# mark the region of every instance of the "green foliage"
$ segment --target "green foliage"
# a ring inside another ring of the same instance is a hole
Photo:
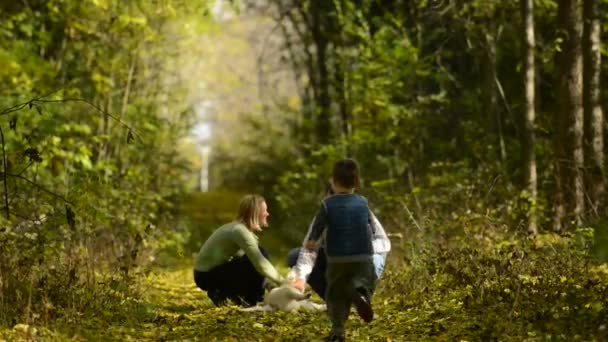
[[[604,262],[608,262],[608,226],[606,221],[600,221],[593,230],[593,241],[591,245],[592,247],[593,255]]]
[[[299,244],[304,235],[310,221],[318,209],[325,192],[327,182],[331,179],[331,172],[334,160],[340,159],[341,149],[337,146],[325,146],[317,150],[310,151],[309,156],[291,160],[284,172],[276,182],[273,191],[278,210],[277,217],[281,225],[285,227],[280,233],[295,246]]]
[[[538,214],[540,228],[550,227],[550,197],[553,191],[551,103],[555,102],[555,55],[562,43],[555,33],[557,2],[535,1],[539,97],[536,146],[539,187],[537,200],[521,190],[520,134],[521,90],[520,22],[517,1],[269,1],[272,14],[284,20],[269,32],[282,31],[285,50],[275,58],[260,55],[243,83],[226,48],[214,57],[230,67],[201,81],[199,63],[213,58],[201,46],[208,42],[205,32],[219,32],[227,27],[211,21],[206,1],[32,0],[0,4],[0,127],[2,151],[0,182],[0,322],[2,339],[144,339],[277,340],[314,340],[327,333],[325,315],[241,314],[234,307],[215,309],[192,284],[190,265],[175,272],[216,227],[232,219],[241,193],[261,192],[268,200],[272,225],[260,236],[280,265],[287,248],[299,243],[317,207],[334,160],[348,156],[358,160],[362,168],[363,192],[393,238],[394,250],[374,303],[380,319],[368,327],[352,319],[348,336],[358,340],[481,340],[512,339],[602,340],[606,338],[607,267],[595,261],[606,257],[606,229],[602,217],[593,228],[580,229],[567,236],[541,234],[534,242],[518,235],[529,214]],[[214,105],[214,136],[211,142],[211,192],[187,195],[195,177],[191,144],[183,139],[198,119],[197,109],[212,98]],[[286,68],[294,83],[269,77],[272,86],[253,88],[249,83],[263,84],[266,71]],[[263,50],[278,48],[273,32],[264,39]],[[238,99],[223,100],[225,93],[240,93]],[[249,94],[268,97],[258,104]],[[220,82],[219,91],[206,91]]]
[[[329,173],[325,165],[345,156],[356,158],[362,167],[364,186],[362,192],[370,197],[375,207],[392,214],[405,201],[416,217],[431,217],[445,221],[462,211],[484,212],[517,230],[522,229],[529,215],[537,215],[540,230],[551,229],[553,192],[555,188],[551,117],[555,94],[552,81],[555,77],[555,35],[557,1],[535,1],[537,73],[538,77],[535,151],[538,174],[538,193],[535,199],[524,191],[520,141],[522,137],[521,116],[523,106],[520,5],[518,1],[433,2],[425,1],[341,1],[322,2],[310,0],[296,3],[271,2],[284,15],[276,24],[283,27],[284,47],[289,54],[289,66],[296,74],[301,108],[292,108],[283,102],[265,107],[262,114],[252,110],[241,123],[247,135],[235,137],[227,146],[218,144],[212,166],[216,170],[214,182],[220,186],[256,189],[277,200],[282,225],[308,221],[315,208],[324,179]],[[330,115],[327,130],[315,131],[315,127],[324,127],[321,112]],[[316,17],[321,33],[304,24]],[[327,133],[330,137],[329,143],[318,144]],[[320,95],[329,93],[329,105]],[[233,148],[233,142],[240,142],[240,150]],[[321,74],[326,72],[327,81],[321,81]],[[290,25],[302,28],[293,32]]]
[[[584,244],[580,244],[585,233],[581,231],[581,238],[565,238],[554,235],[541,235],[534,241],[517,238],[503,228],[491,228],[491,222],[483,220],[466,228],[463,234],[455,238],[434,243],[425,242],[424,238],[407,242],[406,260],[408,264],[405,269],[390,274],[379,295],[390,299],[383,304],[399,306],[399,310],[391,314],[394,322],[409,339],[423,339],[431,337],[443,340],[491,340],[500,339],[529,340],[546,339],[569,340],[573,339],[600,340],[606,336],[606,307],[604,303],[608,288],[606,265],[597,264],[590,259]]]
[[[589,230],[582,230],[572,237],[561,237],[553,234],[541,235],[534,241],[518,237],[486,220],[478,220],[455,237],[441,242],[424,233],[411,234],[401,243],[393,242],[395,251],[389,255],[387,268],[372,299],[377,318],[370,324],[363,323],[353,310],[347,324],[347,337],[351,340],[364,341],[439,340],[499,340],[508,339],[522,341],[553,340],[602,340],[606,338],[607,312],[605,300],[608,289],[608,268],[588,258]],[[319,340],[328,333],[329,323],[326,313],[241,312],[234,305],[215,309],[205,294],[193,285],[190,264],[182,261],[169,269],[148,269],[139,275],[131,293],[121,282],[108,282],[105,301],[95,301],[99,306],[81,311],[77,319],[57,319],[44,326],[19,322],[7,329],[0,330],[0,337],[9,339],[28,338],[60,341],[72,339],[136,340],[181,340],[198,339],[202,336],[211,341],[300,341]],[[91,294],[77,292],[85,301]],[[120,302],[120,306],[111,305]]]
[[[191,254],[198,251],[209,235],[216,229],[222,225],[235,219],[238,209],[240,199],[243,194],[232,192],[206,192],[204,193],[194,193],[184,200],[181,208],[182,216],[188,220],[186,228],[186,242],[182,247]]]
[[[193,193],[183,200],[180,210],[180,219],[181,225],[177,233],[171,238],[162,240],[158,254],[158,263],[165,264],[170,263],[174,265],[182,260],[184,255],[190,256],[195,254],[215,229],[235,219],[242,194],[237,192],[224,191],[218,192],[203,192]],[[279,207],[269,208],[270,215],[269,224],[258,236],[261,244],[267,249],[271,257],[272,262],[282,265],[288,250],[298,244],[305,226],[284,224],[280,219],[275,219],[275,216],[282,217]],[[298,222],[296,218],[291,222]],[[290,240],[288,236],[295,237]]]
[[[181,152],[180,139],[187,134],[193,123],[190,95],[173,74],[185,61],[173,52],[198,34],[185,28],[193,20],[190,12],[201,6],[177,0],[158,3],[91,0],[87,1],[33,1],[0,5],[0,61],[7,66],[0,71],[0,121],[2,152],[0,252],[0,325],[18,322],[38,323],[73,315],[84,310],[111,312],[120,304],[116,291],[133,296],[132,283],[139,266],[153,259],[158,240],[172,234],[178,202],[185,191],[187,181],[193,174],[190,163]]]

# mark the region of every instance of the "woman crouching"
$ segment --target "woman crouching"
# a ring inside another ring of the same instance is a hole
[[[237,219],[220,227],[212,233],[201,248],[196,258],[194,268],[194,279],[197,286],[206,292],[211,301],[217,306],[225,305],[228,299],[240,306],[253,306],[264,299],[265,279],[274,285],[279,285],[283,280],[273,265],[269,262],[267,251],[259,245],[256,233],[262,231],[262,227],[266,227],[269,214],[264,198],[258,195],[246,195],[241,200]]]

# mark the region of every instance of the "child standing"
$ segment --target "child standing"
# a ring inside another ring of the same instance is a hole
[[[344,325],[350,312],[351,305],[354,304],[358,313],[364,321],[369,322],[373,319],[373,311],[371,305],[371,297],[374,290],[377,278],[374,267],[372,239],[374,226],[370,224],[368,201],[363,196],[353,193],[359,185],[359,169],[357,163],[351,159],[344,159],[335,163],[333,170],[333,186],[335,194],[324,199],[320,208],[316,215],[306,246],[309,250],[315,250],[324,233],[326,246],[325,251],[327,259],[327,287],[325,295],[329,317],[332,325],[330,335],[327,341],[344,341]]]

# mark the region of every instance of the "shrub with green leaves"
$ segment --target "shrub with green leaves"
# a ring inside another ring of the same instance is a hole
[[[594,260],[588,253],[592,237],[586,229],[571,237],[563,237],[553,234],[541,235],[534,241],[514,235],[505,228],[493,227],[487,223],[468,226],[462,235],[435,243],[421,238],[407,243],[406,263],[392,268],[386,278],[378,296],[390,298],[385,304],[394,303],[397,311],[383,314],[392,314],[401,332],[412,339],[433,337],[443,340],[574,340],[601,340],[607,336],[608,310],[606,303],[608,296],[608,267]]]

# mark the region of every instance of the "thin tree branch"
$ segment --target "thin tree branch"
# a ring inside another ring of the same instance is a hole
[[[407,206],[404,201],[400,201],[402,206],[406,211],[409,217],[415,225],[417,229],[421,231],[423,230],[422,228],[419,224],[414,217],[414,216]]]
[[[140,135],[131,127],[119,118],[109,113],[98,106],[87,100],[83,98],[62,98],[64,99],[50,100],[44,100],[42,99],[34,100],[34,102],[45,103],[71,102],[82,102],[92,107],[100,113],[106,115],[114,120],[124,127],[132,131],[136,137],[140,137]]]
[[[9,114],[13,112],[18,111],[24,108],[24,107],[32,105],[33,101],[42,99],[50,96],[62,90],[65,87],[61,87],[61,88],[47,94],[34,99],[30,99],[29,101],[23,103],[17,104],[12,107],[7,108],[1,111],[0,112],[0,116]]]
[[[10,219],[10,212],[8,200],[8,193],[7,176],[6,178],[7,172],[7,165],[5,149],[4,135],[1,126],[0,127],[0,134],[2,146],[3,168],[3,176],[4,194],[4,198],[6,207],[5,210],[7,220]]]
[[[10,107],[5,109],[0,112],[0,116],[6,115],[16,111],[22,110],[24,107],[28,106],[31,102],[32,101],[28,101],[28,102],[15,105],[16,106]]]
[[[0,116],[8,115],[9,114],[23,109],[27,106],[32,106],[39,103],[50,103],[73,102],[82,102],[90,106],[100,113],[108,116],[133,133],[136,137],[141,138],[140,134],[133,128],[120,119],[113,115],[102,109],[98,106],[87,100],[83,98],[71,98],[55,99],[53,100],[41,98],[33,99],[28,101],[0,111]]]
[[[127,81],[124,93],[121,111],[120,115],[121,119],[123,117],[128,105],[130,92],[133,79],[133,76],[136,64],[137,57],[135,54],[132,58],[132,59],[128,73]]]
[[[3,172],[3,176],[6,180],[6,176],[8,176],[20,179],[25,181],[36,187],[38,189],[57,198],[62,200],[64,202],[73,205],[73,203],[64,197],[49,190],[40,185],[33,181],[25,177],[20,175]]]

